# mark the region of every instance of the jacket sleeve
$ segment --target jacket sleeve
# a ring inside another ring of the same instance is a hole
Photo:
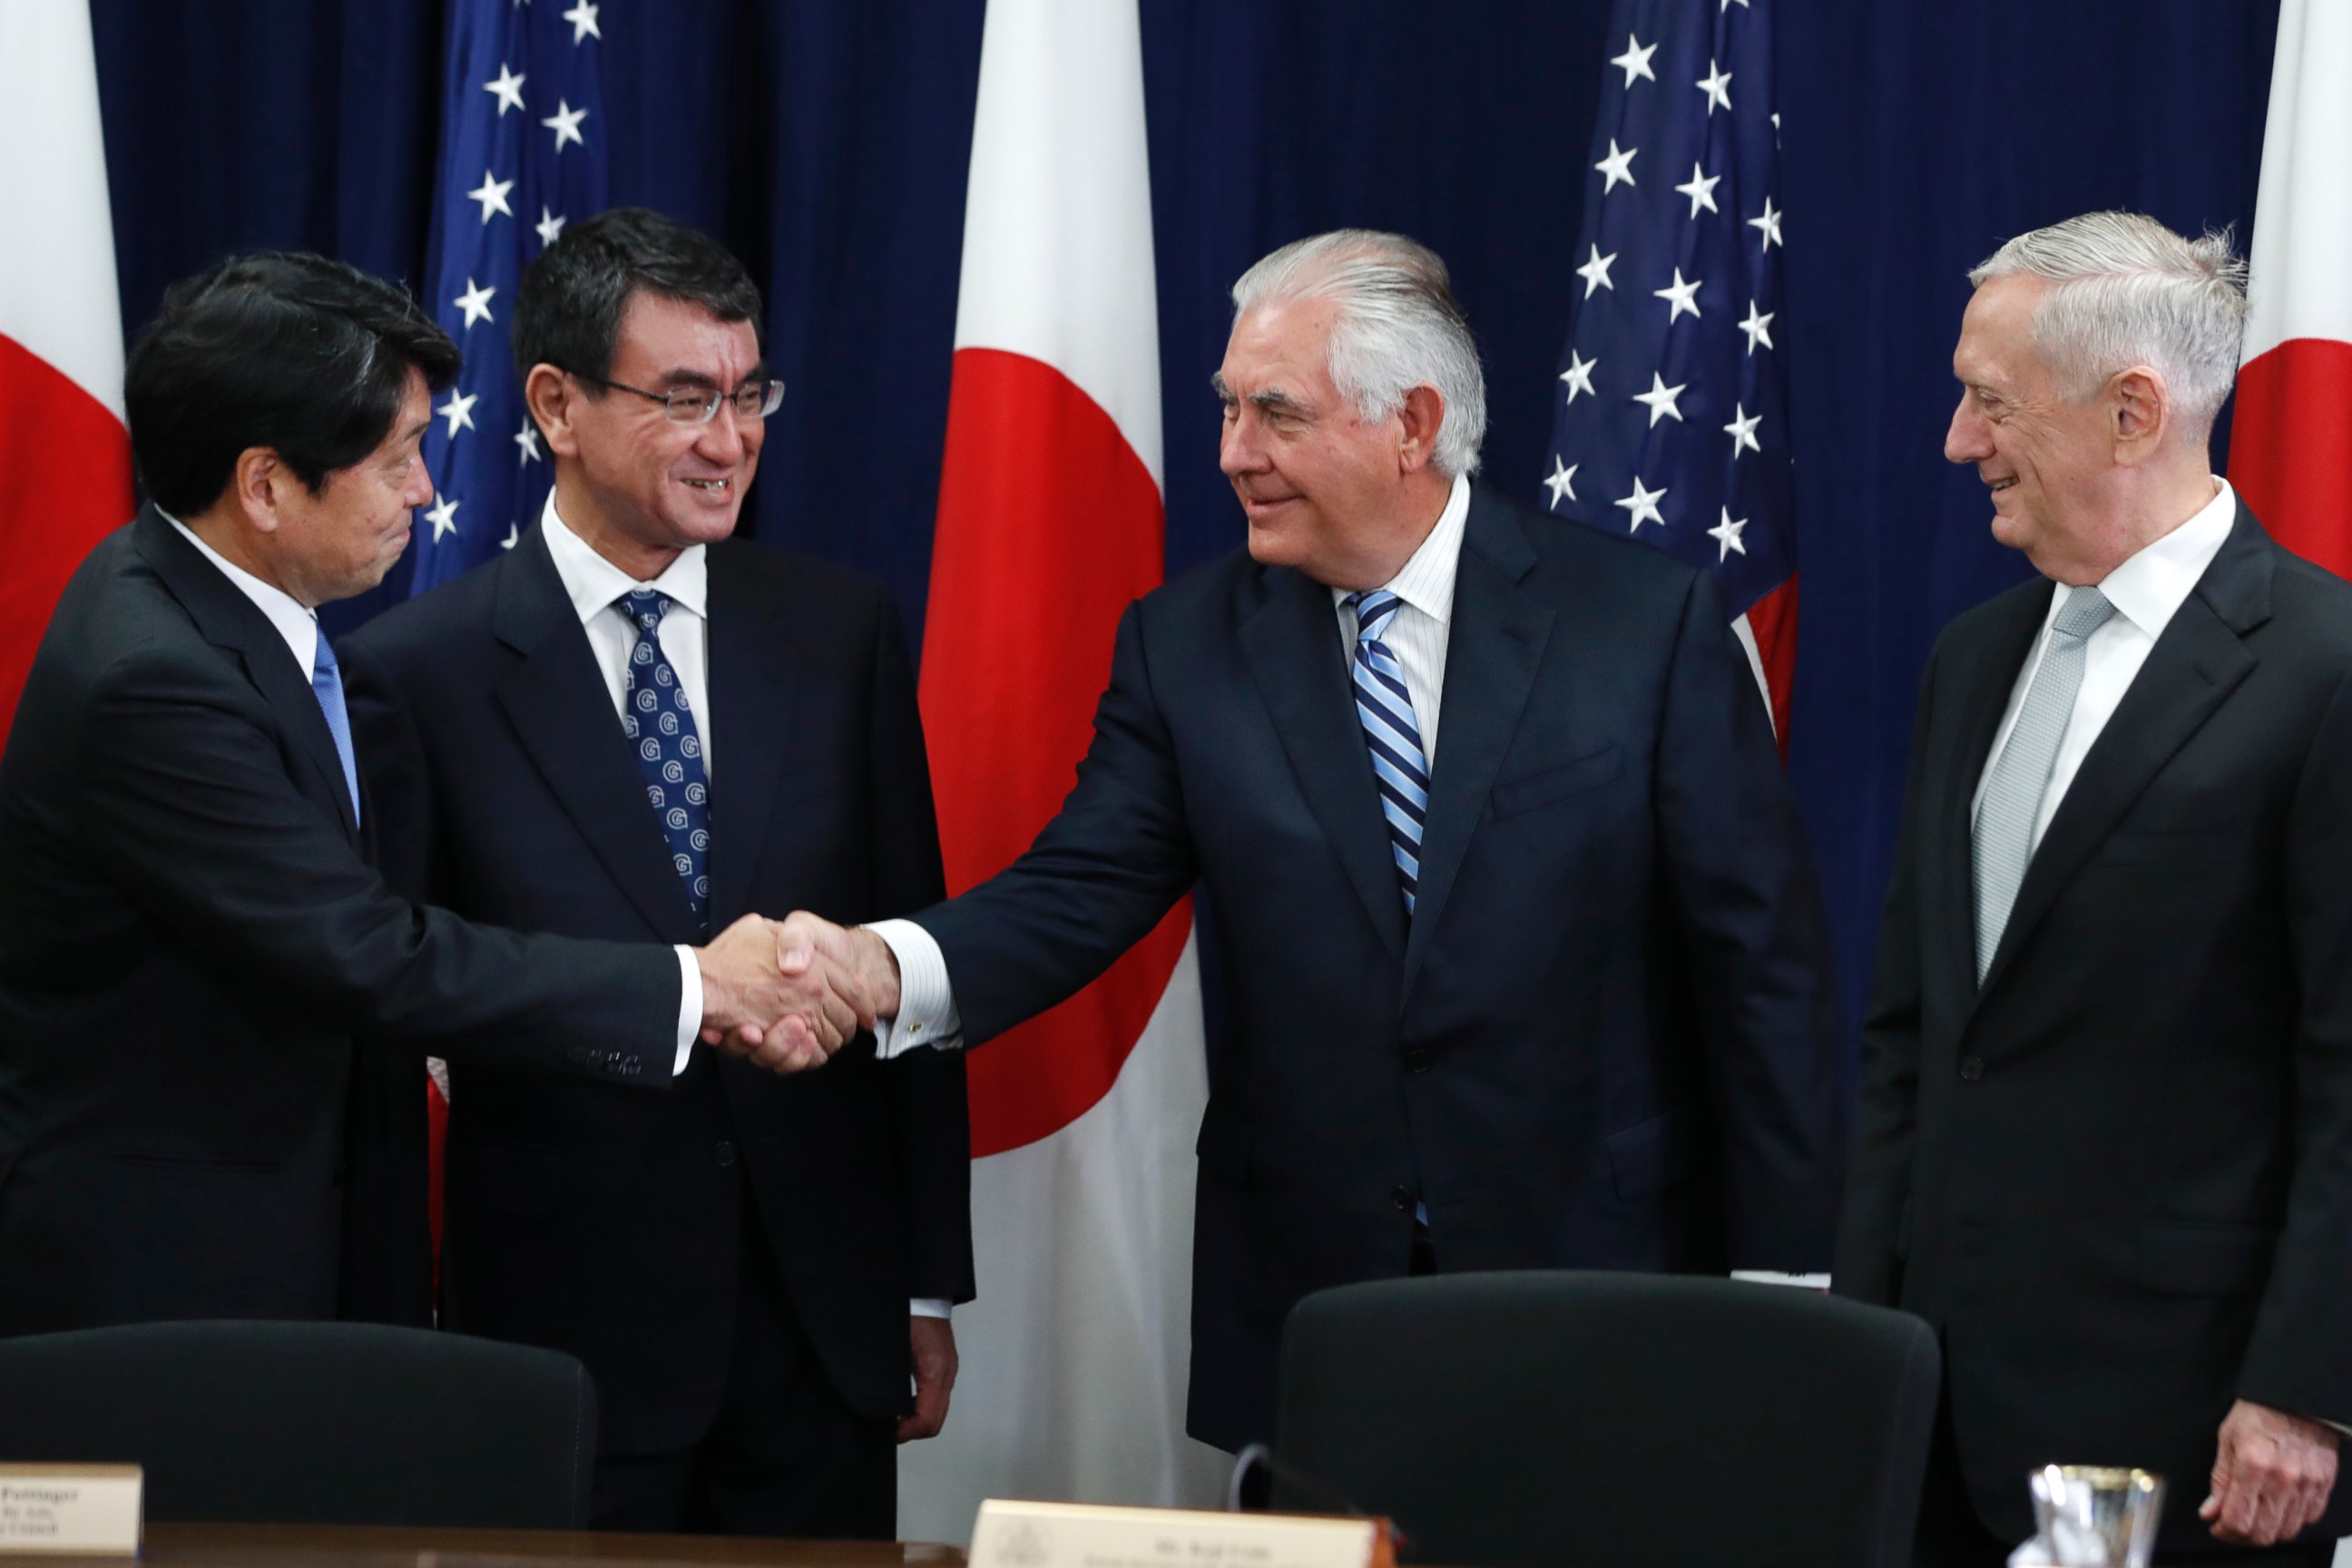
[[[2352,879],[2345,869],[2352,864],[2352,675],[2340,679],[2316,731],[2288,816],[2284,894],[2295,971],[2303,988],[2293,1055],[2294,1160],[2285,1215],[2239,1384],[2241,1397],[2315,1418],[2352,1423],[2352,1344],[2344,1332],[2345,1304],[2352,1293]]]
[[[661,946],[580,942],[474,925],[399,896],[293,782],[267,704],[225,663],[149,650],[124,656],[95,683],[74,741],[78,827],[95,859],[151,913],[226,976],[349,1033],[624,1083],[664,1083],[676,1033],[680,984],[676,955]]]
[[[1699,574],[1685,601],[1660,722],[1654,801],[1663,862],[1685,940],[1721,1134],[1732,1266],[1738,1268],[1815,1272],[1828,1263],[1838,1190],[1838,1043],[1826,922],[1808,842],[1786,786],[1763,699],[1710,578]]]
[[[1919,900],[1923,795],[1934,712],[1937,657],[1931,655],[1921,686],[1892,876],[1882,915],[1872,987],[1863,1030],[1854,1131],[1833,1271],[1836,1292],[1872,1304],[1895,1306],[1901,1294],[1904,1215],[1910,1205],[1922,1020]]]
[[[1144,937],[1192,885],[1199,875],[1173,744],[1154,693],[1139,603],[1129,605],[1119,622],[1109,685],[1097,704],[1091,743],[1060,811],[1013,865],[981,886],[917,917],[942,948],[968,1044],[977,1045],[1076,994]]]

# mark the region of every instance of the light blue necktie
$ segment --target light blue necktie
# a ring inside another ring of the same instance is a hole
[[[1402,604],[1396,595],[1383,589],[1350,593],[1344,601],[1357,615],[1358,631],[1351,665],[1357,710],[1369,751],[1408,917],[1414,913],[1420,857],[1430,782],[1429,769],[1402,666],[1381,637]]]
[[[311,687],[334,742],[352,803],[354,825],[359,821],[360,809],[355,757],[339,666],[322,626],[318,627]]]
[[[2048,645],[2000,754],[1995,760],[1972,833],[1977,926],[1977,976],[1981,984],[2003,933],[2031,858],[2033,830],[2085,669],[2087,638],[2116,613],[2112,603],[2095,587],[2074,588],[2051,625]]]

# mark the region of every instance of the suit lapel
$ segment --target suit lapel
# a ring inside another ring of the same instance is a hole
[[[1404,984],[1408,992],[1440,918],[1526,705],[1553,626],[1554,612],[1518,586],[1538,558],[1510,510],[1474,490],[1459,561],[1450,630],[1438,751],[1432,762],[1431,799],[1424,825],[1416,906],[1406,955]]]
[[[1998,615],[1959,681],[1962,705],[1951,750],[1928,763],[1932,780],[1918,786],[1943,792],[1936,799],[1935,850],[1940,884],[1947,893],[1941,900],[1942,941],[1930,948],[1955,960],[1954,995],[1976,994],[1976,931],[1972,805],[2011,694],[2046,618],[2053,587],[2045,582],[2027,590],[2014,591],[1997,605]]]
[[[282,635],[259,606],[149,505],[139,513],[134,529],[134,545],[189,614],[205,641],[235,654],[248,679],[271,709],[291,747],[321,786],[346,836],[355,846],[361,843],[359,826],[352,816],[349,782],[317,696]]]
[[[1296,571],[1272,567],[1259,576],[1262,597],[1241,623],[1240,642],[1310,810],[1322,826],[1350,883],[1391,958],[1402,957],[1406,922],[1400,883],[1354,704],[1329,590]]]
[[[2268,617],[2270,578],[2275,563],[2266,534],[2242,506],[2230,539],[2158,639],[2111,719],[2092,746],[2031,860],[1984,984],[1988,992],[1999,982],[2034,925],[2158,773],[2254,668],[2256,661],[2241,635]]]
[[[685,888],[675,869],[582,625],[555,570],[541,531],[535,527],[498,563],[493,612],[493,635],[518,658],[498,682],[495,695],[528,755],[623,892],[658,933],[676,939],[691,937],[694,923]]]
[[[748,543],[714,546],[709,552],[709,684],[712,714],[726,716],[722,750],[711,773],[711,923],[714,930],[751,910],[760,850],[795,738],[806,733],[803,720],[817,652],[796,644],[789,605],[751,591],[744,574],[728,569],[734,551],[760,548]]]

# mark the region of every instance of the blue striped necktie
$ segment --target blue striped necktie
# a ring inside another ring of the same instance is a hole
[[[1420,857],[1430,782],[1429,768],[1402,666],[1381,637],[1402,605],[1395,594],[1383,589],[1355,592],[1343,600],[1357,614],[1358,630],[1351,667],[1357,711],[1367,743],[1408,916],[1414,912]]]

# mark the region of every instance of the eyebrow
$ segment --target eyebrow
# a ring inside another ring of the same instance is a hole
[[[717,387],[719,384],[716,378],[703,371],[682,367],[675,367],[665,372],[656,379],[656,384],[669,386],[687,384]],[[761,363],[754,365],[737,384],[741,385],[771,378],[765,364]]]
[[[1273,388],[1251,395],[1246,400],[1251,405],[1264,411],[1305,414],[1309,411],[1307,404],[1292,394],[1278,388]],[[1245,400],[1236,397],[1220,373],[1213,374],[1211,381],[1213,389],[1221,401],[1229,404]]]

